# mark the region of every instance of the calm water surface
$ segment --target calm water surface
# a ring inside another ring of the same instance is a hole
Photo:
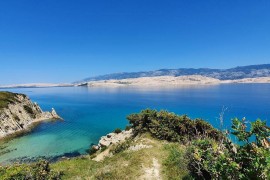
[[[44,156],[47,158],[53,158],[61,156],[69,156],[81,154],[85,154],[92,143],[97,143],[100,137],[112,131],[118,127],[124,128],[127,124],[126,116],[131,113],[138,112],[142,109],[147,108],[163,109],[180,114],[186,114],[193,118],[202,118],[212,123],[214,126],[219,127],[218,118],[223,106],[227,108],[225,115],[225,127],[229,127],[231,118],[236,117],[240,118],[245,117],[251,120],[258,118],[269,121],[270,113],[270,84],[232,84],[230,85],[196,86],[167,89],[142,89],[120,88],[93,88],[79,87],[55,88],[8,89],[9,91],[27,94],[31,99],[39,104],[43,110],[49,110],[53,107],[64,120],[55,122],[44,122],[35,128],[31,133],[4,143],[0,143],[0,163],[5,163],[17,161],[27,161]]]

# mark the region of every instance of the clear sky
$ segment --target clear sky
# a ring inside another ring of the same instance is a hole
[[[199,67],[226,68],[242,65],[270,63],[270,0],[264,0],[0,0],[0,84],[43,82],[71,82],[91,76],[116,72],[153,70],[163,68]]]

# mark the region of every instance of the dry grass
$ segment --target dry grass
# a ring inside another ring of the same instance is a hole
[[[180,155],[184,155],[185,148],[183,149],[180,145],[173,143],[168,143],[167,141],[163,141],[157,140],[153,138],[148,134],[144,134],[143,136],[135,138],[130,145],[142,144],[147,145],[151,145],[151,148],[147,148],[136,151],[125,150],[116,154],[111,157],[106,158],[100,162],[96,162],[90,159],[90,156],[61,161],[54,164],[52,164],[52,169],[58,171],[63,171],[64,173],[63,179],[144,179],[146,171],[146,169],[150,169],[153,168],[153,159],[155,159],[158,163],[160,179],[179,179],[187,174],[186,164],[182,163],[180,164],[186,167],[181,168],[181,171],[173,172],[171,171],[176,171],[179,166],[174,162],[170,164],[170,159],[173,148],[170,148],[171,146],[177,148],[181,151]]]

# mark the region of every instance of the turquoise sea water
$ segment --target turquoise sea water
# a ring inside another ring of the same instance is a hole
[[[174,112],[178,114],[186,114],[193,118],[202,118],[212,123],[214,126],[219,127],[219,122],[218,118],[223,106],[227,108],[225,115],[225,127],[229,127],[231,118],[236,117],[240,118],[245,117],[251,120],[258,118],[269,121],[270,113],[270,84],[231,84],[229,85],[197,86],[191,86],[179,88],[164,89],[114,88],[91,88],[81,87],[51,88],[9,89],[9,91],[27,94],[31,99],[39,104],[43,110],[51,110],[52,107],[55,108],[59,115],[63,117],[65,121],[49,122],[44,122],[39,125],[29,134],[14,139],[5,143],[0,143],[0,147],[4,148],[0,150],[0,163],[5,163],[17,161],[27,161],[44,156],[47,158],[54,158],[64,156],[72,156],[86,153],[86,151],[92,143],[97,143],[100,137],[112,131],[118,127],[124,128],[127,124],[126,116],[131,113],[138,112],[142,109],[147,108],[163,109]],[[3,153],[9,151],[9,153]]]

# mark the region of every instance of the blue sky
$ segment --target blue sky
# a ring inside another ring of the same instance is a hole
[[[264,0],[150,0],[46,0],[42,1],[32,0],[1,0],[0,5],[0,84],[40,82],[71,82],[91,76],[116,72],[153,70],[162,68],[199,67],[222,68],[253,64],[270,63],[270,0]]]

